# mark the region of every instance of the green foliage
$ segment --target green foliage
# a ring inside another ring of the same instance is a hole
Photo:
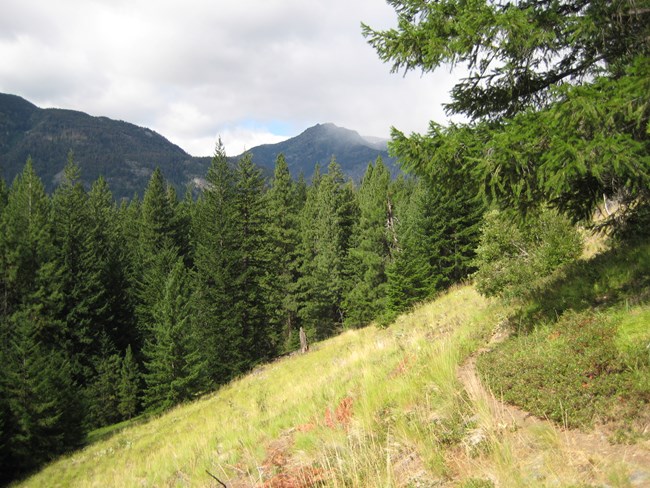
[[[118,406],[118,410],[121,416],[126,419],[130,419],[134,417],[139,409],[140,383],[140,374],[132,352],[130,344],[126,350],[125,355],[121,362],[121,367],[118,388],[118,395],[119,401]]]
[[[617,435],[620,440],[637,436],[642,429],[637,426],[647,421],[647,406],[650,401],[650,358],[646,347],[650,338],[647,301],[650,287],[650,245],[644,242],[617,247],[591,258],[564,265],[538,288],[531,293],[510,322],[517,327],[517,335],[489,354],[479,357],[478,366],[491,389],[507,400],[545,417],[574,426],[585,426],[597,421],[612,421],[622,429]]]
[[[650,91],[650,63],[647,58],[637,60],[624,71],[624,76],[614,78],[598,77],[593,82],[579,86],[560,86],[554,91],[561,101],[544,110],[522,112],[507,122],[490,128],[487,132],[488,139],[481,155],[481,163],[475,167],[478,178],[485,183],[483,190],[503,206],[524,210],[535,206],[537,200],[543,199],[574,220],[590,221],[594,210],[606,197],[615,201],[621,208],[600,226],[614,224],[624,229],[626,222],[648,207],[650,200],[650,158],[648,137],[650,105],[646,97],[640,96]]]
[[[33,301],[40,285],[38,279],[43,266],[51,262],[53,253],[50,231],[50,203],[47,198],[42,184],[34,171],[31,160],[28,160],[22,174],[16,177],[8,193],[6,206],[2,215],[2,231],[0,235],[3,256],[2,285],[3,290],[2,303],[2,315],[8,317],[23,304]]]
[[[391,261],[386,268],[388,279],[388,308],[394,315],[409,308],[417,302],[422,301],[433,293],[433,271],[431,267],[432,245],[427,233],[427,223],[434,209],[429,203],[431,194],[428,188],[419,183],[413,183],[397,204],[395,211],[395,231],[398,244]]]
[[[176,203],[175,194],[169,192],[162,173],[157,167],[150,179],[144,194],[141,212],[140,239],[144,258],[149,254],[154,254],[160,250],[174,245],[174,230],[173,226],[174,212],[173,207]]]
[[[521,311],[519,318],[524,328],[529,328],[539,321],[551,320],[567,310],[582,311],[598,307],[610,306],[620,303],[634,304],[646,301],[650,293],[650,244],[644,241],[621,245],[599,254],[588,260],[579,260],[562,267],[541,287],[533,292],[528,303]]]
[[[197,203],[192,229],[195,246],[196,285],[193,300],[198,329],[202,335],[201,340],[208,369],[208,375],[215,383],[220,384],[227,381],[239,372],[238,367],[240,363],[237,325],[233,318],[232,312],[233,302],[229,287],[234,281],[233,258],[237,246],[236,217],[234,206],[235,192],[235,180],[234,173],[227,160],[224,147],[219,140],[207,177],[207,185]]]
[[[365,325],[380,315],[386,307],[387,285],[386,266],[391,254],[393,243],[388,225],[392,203],[389,193],[390,175],[382,160],[378,159],[374,165],[369,165],[357,194],[359,209],[359,218],[354,227],[347,259],[347,273],[350,281],[349,288],[343,303],[346,325],[357,326]]]
[[[111,193],[105,180],[101,177],[91,187],[87,198],[88,224],[85,234],[86,248],[83,258],[87,271],[95,284],[86,288],[94,293],[91,301],[94,326],[99,337],[103,334],[107,336],[116,350],[120,351],[132,344],[137,344],[133,290],[129,278],[130,266],[127,237],[120,229],[120,216],[117,210]]]
[[[92,381],[86,389],[87,417],[87,424],[91,426],[101,426],[111,424],[117,422],[122,419],[119,409],[119,393],[121,362],[120,356],[116,354],[111,354],[106,345],[105,346],[104,354],[96,359],[95,374]]]
[[[298,216],[304,202],[300,194],[301,188],[292,180],[285,157],[281,154],[277,157],[273,180],[265,197],[266,212],[264,230],[266,236],[265,265],[266,272],[262,280],[268,310],[267,314],[270,328],[269,335],[275,351],[287,352],[293,349],[297,338],[298,322],[297,314],[299,305],[297,296],[298,264],[298,247],[300,240]],[[303,187],[306,192],[306,186],[303,179]]]
[[[3,366],[9,411],[5,430],[9,437],[8,465],[14,475],[29,470],[71,448],[78,446],[82,438],[82,425],[83,417],[73,379],[73,372],[70,364],[61,350],[44,344],[39,338],[39,331],[47,327],[47,319],[39,315],[37,310],[32,309],[14,313],[6,357],[7,361]]]
[[[66,330],[67,347],[77,381],[85,386],[93,374],[93,359],[100,354],[101,342],[110,327],[106,299],[107,290],[102,280],[101,262],[90,240],[91,218],[89,211],[88,196],[79,181],[79,169],[70,152],[61,185],[57,189],[52,198],[52,234],[55,251],[54,258],[58,275],[57,286],[59,295],[57,317],[62,323],[71,325]]]
[[[530,214],[525,222],[519,222],[505,212],[493,211],[486,214],[481,235],[480,244],[477,249],[475,262],[478,269],[474,276],[477,289],[486,296],[501,296],[509,299],[528,296],[541,286],[544,282],[557,268],[578,258],[582,249],[581,237],[578,232],[567,219],[550,210],[543,210],[536,215]]]
[[[223,383],[260,361],[272,357],[274,344],[271,331],[267,330],[267,308],[263,282],[266,275],[267,250],[265,230],[264,183],[260,170],[252,162],[249,156],[244,156],[234,169],[230,167],[222,145],[218,145],[207,179],[208,183],[196,210],[193,230],[195,237],[195,262],[198,282],[194,299],[198,328],[204,336],[201,341],[210,376],[215,383]]]
[[[422,179],[407,185],[396,206],[396,249],[393,253],[393,258],[387,268],[388,280],[389,309],[394,313],[402,312],[414,304],[466,278],[473,270],[474,250],[478,244],[479,224],[484,207],[459,187],[446,188]],[[457,178],[462,178],[462,172],[457,172]]]
[[[604,72],[617,74],[634,57],[648,52],[647,29],[647,11],[637,9],[634,2],[627,0],[589,0],[566,2],[524,0],[514,3],[481,0],[470,2],[447,0],[435,2],[414,2],[406,0],[389,0],[398,15],[398,27],[378,32],[365,25],[362,31],[382,60],[391,63],[393,71],[418,69],[429,72],[446,65],[463,65],[470,71],[453,89],[449,112],[467,114],[471,119],[508,117],[528,107],[538,107],[554,100],[553,87],[562,82],[581,81]]]
[[[146,371],[144,376],[147,386],[144,398],[145,406],[151,410],[168,408],[191,397],[200,390],[204,381],[204,364],[198,350],[199,346],[198,339],[192,324],[190,296],[191,290],[188,280],[188,274],[180,257],[173,265],[163,283],[163,289],[158,301],[152,306],[152,318],[150,339],[146,341],[144,349]]]
[[[468,74],[451,90],[452,102],[446,106],[449,113],[467,115],[469,122],[443,128],[432,123],[428,134],[407,136],[394,129],[391,150],[407,167],[443,185],[455,185],[454,168],[461,167],[475,180],[479,194],[502,208],[515,208],[523,214],[545,202],[575,220],[589,220],[603,198],[616,200],[622,205],[619,213],[604,224],[620,227],[640,213],[647,214],[650,183],[648,152],[650,113],[648,101],[649,12],[630,0],[586,0],[578,2],[535,1],[499,2],[484,0],[461,2],[450,0],[417,2],[390,0],[398,15],[398,27],[380,32],[363,25],[363,32],[382,60],[393,63],[393,71],[419,69],[428,72],[447,65],[464,65]]]
[[[340,167],[336,161],[332,160],[325,175],[317,174],[308,192],[306,202],[301,213],[300,273],[299,286],[301,302],[300,315],[309,336],[319,338],[329,337],[343,323],[344,315],[342,301],[348,287],[345,275],[346,256],[350,245],[350,240],[357,210],[351,185],[345,183]]]
[[[235,168],[235,197],[233,203],[235,214],[235,246],[231,250],[233,257],[230,263],[233,272],[232,281],[229,285],[233,305],[231,318],[235,321],[239,329],[240,343],[239,357],[243,360],[239,366],[240,371],[246,371],[254,364],[272,358],[275,354],[266,316],[268,308],[264,291],[263,281],[267,273],[266,267],[268,263],[265,251],[267,237],[265,229],[265,189],[261,169],[254,165],[250,155],[245,155],[238,162]]]

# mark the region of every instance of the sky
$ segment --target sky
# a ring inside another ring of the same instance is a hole
[[[259,144],[280,142],[318,123],[332,123],[356,131],[365,136],[389,137],[391,125],[407,133],[426,131],[430,120],[446,123],[443,107],[454,80],[448,69],[423,75],[419,72],[393,73],[361,35],[361,21],[379,30],[396,25],[395,11],[382,0],[2,0],[0,19],[0,92],[19,95],[42,108],[64,108],[122,120],[153,129],[194,156],[211,156],[220,136],[229,155],[236,155]]]

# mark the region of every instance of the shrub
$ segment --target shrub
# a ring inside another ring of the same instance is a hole
[[[549,209],[543,209],[536,213],[529,215],[524,222],[517,221],[507,212],[493,210],[485,215],[481,233],[480,243],[476,253],[475,264],[478,270],[474,275],[477,289],[485,296],[500,296],[508,299],[520,296],[527,296],[537,288],[560,266],[577,259],[582,249],[582,241],[577,229],[564,217]]]

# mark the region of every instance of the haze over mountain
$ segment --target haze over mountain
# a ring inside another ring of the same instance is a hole
[[[45,184],[47,191],[53,191],[60,180],[69,151],[73,151],[75,161],[80,165],[82,181],[88,186],[100,176],[105,177],[116,198],[127,197],[142,193],[153,170],[159,166],[170,183],[180,191],[189,184],[196,185],[206,175],[211,156],[194,157],[156,132],[127,122],[92,116],[82,112],[62,109],[42,109],[16,95],[0,94],[0,174],[9,183],[21,172],[28,157],[32,158],[34,168]],[[259,146],[249,150],[255,162],[271,175],[277,154],[284,153],[294,177],[302,172],[306,178],[310,178],[317,163],[325,168],[333,156],[341,165],[345,174],[357,180],[362,176],[368,163],[380,156],[390,165],[394,165],[385,148],[385,141],[363,138],[357,132],[330,124],[319,124],[284,142]]]

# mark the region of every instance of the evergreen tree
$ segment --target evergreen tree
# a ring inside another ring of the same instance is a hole
[[[120,356],[115,353],[112,342],[105,336],[102,341],[102,352],[94,357],[94,368],[95,374],[86,390],[86,408],[87,424],[92,427],[99,427],[120,421],[120,417],[118,408],[119,400],[119,394],[118,390],[120,378],[121,360]]]
[[[297,251],[299,240],[299,228],[298,215],[301,204],[296,183],[292,179],[284,156],[280,154],[276,160],[274,175],[270,188],[266,195],[266,210],[265,223],[266,245],[265,266],[266,272],[263,282],[268,310],[269,333],[275,351],[289,351],[297,340],[298,322],[298,302],[296,285],[298,277]]]
[[[100,177],[91,187],[87,201],[89,225],[86,235],[87,247],[85,261],[95,277],[98,277],[101,287],[102,306],[94,308],[97,331],[109,337],[116,350],[123,350],[130,344],[136,343],[134,301],[130,293],[128,250],[126,239],[120,231],[119,218],[112,195],[105,180]]]
[[[415,303],[428,297],[432,292],[432,276],[431,259],[433,252],[433,245],[427,234],[427,223],[430,219],[433,207],[430,203],[430,190],[420,182],[414,183],[410,181],[396,208],[396,218],[395,229],[397,236],[397,245],[391,260],[387,266],[386,271],[388,279],[388,313],[386,320],[407,309]]]
[[[393,63],[393,70],[422,69],[425,73],[450,65],[464,64],[468,72],[451,91],[452,102],[446,106],[450,113],[464,115],[469,121],[444,128],[432,123],[428,134],[406,136],[395,129],[391,149],[405,166],[444,185],[454,183],[454,169],[463,165],[476,180],[482,196],[503,208],[516,208],[521,216],[546,202],[575,220],[591,221],[592,214],[605,197],[619,201],[621,211],[605,223],[618,226],[650,214],[650,158],[648,150],[650,113],[647,108],[647,94],[650,90],[650,11],[631,0],[582,0],[578,1],[524,0],[514,2],[445,0],[414,2],[406,0],[391,0],[399,19],[397,28],[379,32],[364,25],[364,32],[382,60]]]
[[[263,286],[263,280],[266,273],[267,260],[264,255],[266,240],[265,230],[264,185],[261,169],[252,163],[252,158],[249,153],[240,159],[235,169],[235,195],[234,204],[236,223],[236,235],[238,243],[236,249],[232,249],[234,277],[231,287],[233,294],[234,316],[239,326],[242,339],[240,356],[243,360],[242,370],[246,370],[255,363],[272,358],[275,353],[272,341],[272,332],[268,329],[266,313],[267,308]]]
[[[53,255],[50,220],[50,203],[45,193],[43,185],[33,169],[32,163],[29,158],[22,173],[16,177],[8,193],[6,206],[2,215],[2,232],[0,236],[0,247],[2,254],[2,300],[1,307],[2,315],[8,318],[23,305],[34,300],[40,286],[39,277],[44,274],[44,266],[50,263],[49,272],[53,271],[51,263]]]
[[[207,185],[198,201],[192,228],[195,245],[196,286],[193,300],[198,329],[201,335],[202,352],[207,364],[209,376],[217,385],[226,382],[239,372],[243,360],[240,356],[242,349],[239,325],[233,313],[234,307],[234,300],[231,287],[234,282],[235,253],[238,246],[237,217],[234,204],[236,191],[234,173],[227,160],[224,147],[219,141],[207,175]]]
[[[122,418],[129,419],[133,418],[137,413],[139,409],[140,383],[140,375],[137,364],[133,355],[131,346],[128,346],[126,350],[125,355],[121,362],[120,376],[118,388],[118,395],[119,401],[118,406],[118,410]]]
[[[60,304],[57,316],[60,321],[66,325],[68,354],[71,360],[77,381],[84,386],[93,375],[93,359],[100,351],[100,342],[106,322],[107,308],[106,292],[98,263],[98,257],[89,246],[90,220],[88,210],[88,197],[80,182],[80,171],[70,152],[62,182],[55,192],[53,198],[52,227],[55,250],[55,261],[59,276]]]
[[[141,210],[140,237],[141,251],[145,259],[149,256],[154,254],[161,249],[175,246],[174,211],[174,205],[176,204],[175,193],[166,183],[161,170],[157,167],[151,176],[144,194]]]
[[[133,349],[133,353],[137,361],[141,363],[141,351],[144,339],[143,333],[138,324],[139,315],[137,309],[140,302],[139,296],[142,279],[143,265],[141,260],[140,241],[141,201],[135,196],[129,201],[122,201],[116,212],[115,219],[116,243],[118,255],[121,262],[125,283],[122,290],[125,295],[124,305],[126,310],[132,311],[129,318],[124,324],[128,328],[125,332],[123,341],[115,340],[119,350],[124,350],[129,344]]]
[[[12,331],[9,339],[8,364],[4,364],[9,408],[9,421],[5,428],[9,438],[9,465],[13,471],[4,475],[15,476],[54,458],[67,450],[78,446],[82,438],[82,416],[70,363],[59,348],[46,346],[39,337],[39,330],[48,328],[38,308],[30,307],[17,312],[12,318]]]
[[[388,308],[391,313],[398,313],[469,276],[474,270],[473,261],[480,234],[480,225],[483,207],[465,186],[445,187],[418,179],[414,184],[409,184],[408,196],[402,199],[397,209],[397,248],[387,269],[388,281]],[[459,172],[457,180],[466,184],[469,180]]]
[[[430,184],[431,201],[429,205],[429,221],[425,231],[428,239],[432,244],[430,259],[432,271],[432,291],[439,291],[459,282],[469,276],[474,270],[473,261],[480,236],[480,224],[484,209],[483,205],[475,196],[474,192],[468,190],[469,184],[459,187]],[[472,181],[458,172],[459,181]]]
[[[137,300],[136,311],[138,322],[138,330],[141,336],[142,344],[151,339],[152,324],[155,324],[154,310],[163,294],[167,277],[175,265],[178,254],[178,248],[175,244],[173,195],[168,192],[168,187],[159,168],[156,168],[150,179],[143,198],[140,215],[140,223],[139,242],[135,257],[138,261],[133,263]]]
[[[170,407],[191,397],[201,389],[204,372],[204,366],[198,350],[198,343],[191,321],[191,306],[190,302],[191,290],[189,286],[187,273],[181,258],[178,258],[164,283],[164,291],[152,311],[153,321],[149,340],[145,344],[144,350],[146,371],[144,377],[147,385],[144,398],[147,408],[154,410]]]
[[[301,242],[300,246],[301,274],[299,285],[301,300],[300,315],[310,336],[320,338],[328,337],[343,323],[344,317],[342,301],[349,285],[344,274],[346,257],[357,212],[354,191],[350,184],[346,185],[340,167],[333,159],[328,168],[328,173],[322,176],[316,173],[301,215]]]
[[[359,219],[354,228],[353,240],[348,259],[348,271],[351,281],[350,288],[345,298],[346,324],[357,327],[366,324],[381,314],[386,306],[386,277],[385,268],[391,253],[391,242],[388,225],[390,202],[389,192],[390,174],[380,157],[374,166],[370,164],[367,169],[358,192],[359,212]]]
[[[175,205],[175,210],[173,222],[174,235],[174,239],[179,250],[179,254],[183,257],[185,264],[188,269],[192,269],[194,262],[194,254],[193,243],[191,238],[192,232],[192,223],[196,206],[193,199],[192,189],[189,185],[186,189],[183,200]]]

